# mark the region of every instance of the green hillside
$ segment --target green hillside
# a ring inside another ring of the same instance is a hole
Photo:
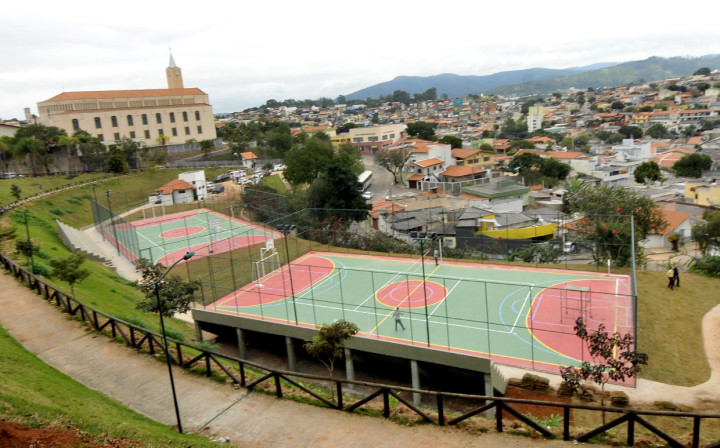
[[[647,82],[691,75],[700,68],[707,67],[713,70],[720,69],[720,55],[709,55],[695,58],[678,57],[668,58],[652,57],[645,60],[628,62],[614,66],[568,76],[563,76],[545,80],[535,81],[499,87],[490,91],[490,93],[511,96],[519,96],[537,94],[543,95],[552,92],[565,90],[574,87],[580,89],[620,86],[632,83]]]

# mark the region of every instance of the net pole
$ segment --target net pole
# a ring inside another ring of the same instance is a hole
[[[633,335],[635,343],[635,350],[638,351],[637,334],[637,299],[636,268],[635,240],[634,227],[634,213],[631,213],[630,221],[631,231],[631,286],[632,292],[633,314]]]

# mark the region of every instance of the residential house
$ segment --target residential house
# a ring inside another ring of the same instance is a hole
[[[361,127],[353,128],[349,130],[350,143],[365,155],[372,155],[379,151],[383,151],[391,146],[395,145],[404,140],[405,136],[405,124],[389,124],[388,125]]]
[[[178,175],[178,179],[182,180],[190,184],[194,187],[194,200],[203,200],[207,198],[208,194],[206,185],[206,181],[205,174],[204,170],[199,170],[197,171],[183,172]]]
[[[693,183],[689,182],[685,184],[685,198],[690,199],[694,204],[698,205],[720,207],[720,185],[713,183],[709,184]]]
[[[196,199],[195,188],[197,188],[190,183],[181,179],[175,179],[155,190],[158,194],[160,203],[164,205],[172,205],[192,202]]]
[[[661,209],[665,220],[668,224],[662,231],[654,232],[648,235],[646,239],[640,242],[641,246],[646,248],[657,247],[669,247],[672,245],[668,238],[672,234],[677,235],[680,242],[686,242],[691,240],[691,231],[693,224],[704,221],[688,213],[665,209]]]
[[[471,166],[462,166],[450,165],[444,172],[440,173],[443,182],[465,182],[472,181],[486,177],[487,171],[481,167]]]
[[[239,154],[243,168],[250,169],[254,167],[255,165],[256,160],[258,159],[257,155],[252,152],[244,152]]]

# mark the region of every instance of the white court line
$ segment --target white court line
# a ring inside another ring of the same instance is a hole
[[[167,255],[167,253],[165,249],[161,246],[156,243],[140,232],[139,231],[135,233],[137,234],[144,238],[153,246],[163,251],[163,254]]]
[[[441,301],[436,304],[436,306],[428,316],[432,316],[437,309],[439,309],[440,305],[445,302],[452,292],[461,282],[461,280],[458,280],[456,284],[449,290],[445,297]]]
[[[532,289],[537,285],[534,284],[530,286],[528,293],[525,298],[521,307],[518,311],[515,321],[512,326],[510,330],[510,334],[514,334],[514,331],[520,318],[522,314],[522,311],[525,307],[525,305],[530,297],[532,293]]]
[[[457,324],[450,324],[443,322],[429,322],[432,324],[442,325],[459,328],[465,328],[504,334],[511,334],[511,332],[506,330],[497,330],[481,327]],[[311,307],[322,308],[342,312],[343,308],[325,305],[320,305],[309,303],[306,301],[300,302],[299,300],[296,305],[302,305]],[[364,314],[370,316],[376,315],[376,313],[365,311],[359,311],[347,309],[346,312],[356,313],[361,315]],[[406,320],[424,323],[426,319],[418,318],[407,318]],[[369,331],[364,332],[369,334]]]

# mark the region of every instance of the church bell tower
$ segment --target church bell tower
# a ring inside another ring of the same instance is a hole
[[[172,54],[170,54],[169,65],[166,69],[167,80],[168,84],[168,89],[178,89],[184,88],[183,84],[181,68],[176,65]]]

